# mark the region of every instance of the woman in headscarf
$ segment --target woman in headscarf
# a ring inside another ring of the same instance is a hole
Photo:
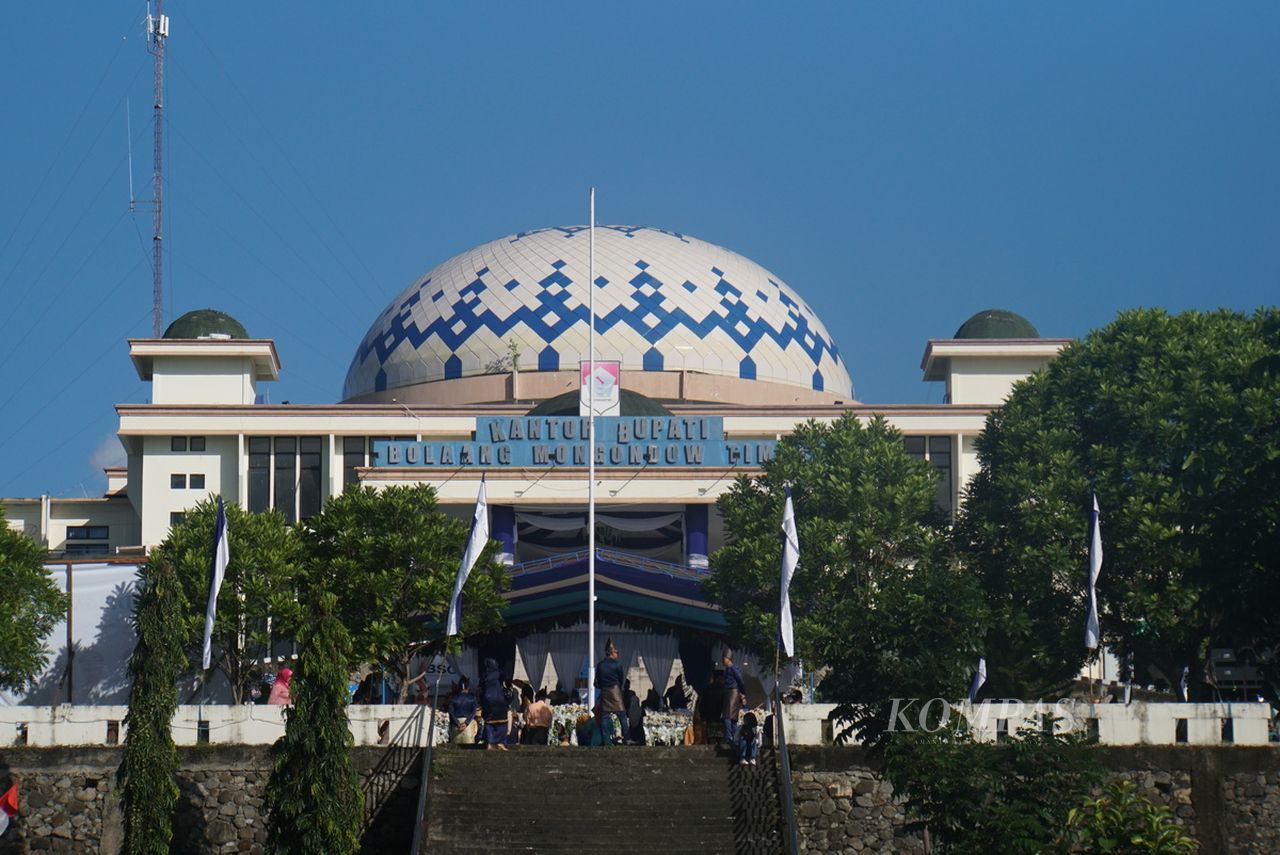
[[[596,666],[596,686],[600,691],[599,705],[602,712],[606,716],[611,715],[617,720],[617,741],[621,742],[628,730],[627,709],[623,692],[625,673],[620,662],[620,652],[610,638],[606,643],[605,658]]]
[[[288,668],[282,668],[278,673],[271,687],[267,703],[273,705],[287,705],[291,703],[290,685],[293,672]]]
[[[510,710],[509,703],[504,692],[499,666],[493,657],[485,657],[481,667],[481,694],[480,701],[484,724],[483,736],[487,750],[497,749],[506,751]]]

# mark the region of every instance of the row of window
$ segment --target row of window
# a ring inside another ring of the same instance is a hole
[[[261,512],[273,508],[280,510],[290,523],[313,516],[319,512],[322,499],[322,464],[324,439],[320,437],[249,437],[248,442],[248,511]]]
[[[945,513],[949,515],[954,512],[954,494],[952,454],[952,436],[905,436],[903,440],[905,449],[911,456],[927,460],[937,469],[939,476],[935,494],[935,504]]]
[[[102,555],[109,553],[109,526],[90,525],[70,526],[66,529],[66,542],[63,549],[63,553],[68,556]]]
[[[206,438],[202,436],[184,437],[186,436],[175,436],[171,438],[171,451],[176,452],[204,452],[206,449]]]
[[[205,489],[206,483],[205,475],[201,473],[194,473],[192,474],[171,474],[170,479],[170,483],[171,489],[191,489],[200,490]]]

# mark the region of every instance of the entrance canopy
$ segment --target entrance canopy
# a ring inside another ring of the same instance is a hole
[[[607,549],[596,549],[596,610],[717,634],[725,632],[726,623],[720,609],[707,601],[701,587],[706,571]],[[580,550],[520,564],[512,568],[512,588],[503,596],[508,600],[504,620],[510,626],[585,612],[587,603],[588,551]]]

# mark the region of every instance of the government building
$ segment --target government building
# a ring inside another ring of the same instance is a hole
[[[10,524],[49,546],[52,568],[87,561],[75,584],[94,568],[139,561],[197,501],[218,494],[255,512],[276,507],[292,522],[318,513],[327,499],[355,485],[431,484],[444,511],[469,520],[482,476],[487,484],[491,531],[514,575],[505,619],[519,645],[520,669],[534,684],[568,679],[582,656],[568,657],[585,611],[587,466],[586,419],[580,414],[584,378],[597,382],[609,414],[597,421],[597,608],[606,627],[637,647],[638,680],[663,688],[677,659],[688,672],[691,639],[709,649],[725,622],[700,593],[700,579],[725,536],[715,503],[737,476],[757,474],[778,440],[804,420],[882,416],[902,432],[907,449],[937,468],[939,507],[951,513],[976,466],[974,441],[1013,383],[1051,362],[1067,340],[1042,338],[1028,321],[1007,311],[986,310],[965,321],[951,337],[924,341],[922,380],[945,384],[944,404],[860,404],[836,339],[796,289],[742,255],[680,233],[650,227],[597,226],[594,281],[588,282],[588,228],[574,225],[523,232],[479,245],[436,266],[389,301],[354,348],[340,403],[320,405],[266,403],[283,364],[269,330],[248,331],[232,317],[207,308],[175,319],[162,338],[129,340],[129,359],[150,388],[150,401],[116,406],[128,466],[109,470],[105,497],[1,499]],[[588,288],[595,289],[595,354],[588,354]]]

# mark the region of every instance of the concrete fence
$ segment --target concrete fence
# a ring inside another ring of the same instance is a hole
[[[124,743],[126,706],[88,706],[64,704],[59,706],[0,706],[0,745],[55,746],[106,746]],[[269,745],[285,734],[284,707],[268,705],[186,705],[179,707],[174,717],[172,730],[175,743],[180,746],[207,744],[226,745]],[[415,705],[357,705],[348,707],[349,724],[356,746],[388,745],[392,740],[403,746],[425,746],[430,719],[423,714],[425,708]],[[447,731],[447,719],[442,713],[437,716],[435,741],[444,741]]]
[[[945,710],[950,717],[964,716],[980,741],[999,741],[1004,734],[1038,724],[1047,713],[1057,717],[1057,730],[1091,733],[1106,745],[1268,745],[1271,710],[1266,703],[1168,703],[1098,704],[1064,701],[1055,704],[994,701],[970,706],[966,703],[948,705]],[[123,743],[126,706],[0,706],[0,745],[39,746],[106,746]],[[251,705],[180,705],[172,723],[177,745],[269,745],[284,734],[284,707]],[[429,720],[416,705],[357,705],[348,707],[349,724],[356,745],[373,746],[396,742],[402,745],[426,745]],[[795,704],[782,707],[788,742],[794,745],[819,745],[832,742],[832,704]],[[926,712],[922,701],[900,702],[893,719],[895,729],[917,729],[936,720],[943,703],[935,698]],[[443,713],[437,713],[436,742],[445,740],[448,721]]]
[[[1103,744],[1122,746],[1149,745],[1268,745],[1271,708],[1265,703],[1173,703],[1092,704],[1067,700],[1056,703],[994,701],[972,705],[965,703],[943,705],[941,698],[930,701],[901,701],[891,713],[895,730],[920,729],[944,713],[953,721],[957,715],[966,719],[979,741],[999,741],[1005,734],[1030,726],[1038,726],[1046,713],[1057,717],[1056,730],[1091,733]],[[831,742],[834,704],[796,704],[783,707],[788,744],[815,745]]]

